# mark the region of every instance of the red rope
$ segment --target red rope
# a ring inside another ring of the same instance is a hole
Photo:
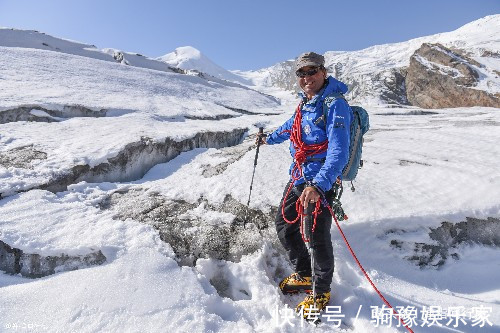
[[[414,333],[411,329],[405,322],[398,313],[385,298],[381,292],[378,289],[365,270],[352,249],[336,218],[335,214],[329,204],[327,206],[330,212],[333,217],[338,229],[342,236],[344,241],[353,257],[366,278],[369,282],[373,288],[382,300],[388,307],[392,309],[394,316],[399,319],[399,320],[403,325],[409,332]]]
[[[293,124],[291,130],[286,130],[283,132],[290,132],[290,139],[295,149],[294,160],[294,166],[291,173],[291,182],[283,201],[282,210],[282,215],[285,222],[291,224],[296,223],[300,217],[301,223],[300,228],[303,241],[307,243],[311,240],[305,238],[303,221],[305,216],[303,206],[299,200],[296,201],[296,205],[297,217],[293,220],[288,220],[285,215],[284,208],[286,200],[296,180],[304,177],[301,166],[307,159],[310,156],[326,151],[328,144],[327,140],[319,144],[308,145],[303,142],[302,137],[302,129],[301,125],[302,119],[301,108],[303,104],[301,102],[297,107]],[[319,199],[316,203],[315,209],[313,213],[314,219],[312,230],[314,232],[316,225],[317,216],[321,213],[320,206],[321,204]]]
[[[301,111],[302,103],[297,107],[293,124],[291,130],[283,131],[291,134],[290,139],[295,149],[295,153],[294,157],[295,161],[291,174],[291,181],[282,205],[282,214],[284,221],[290,224],[296,223],[300,217],[302,222],[300,226],[303,242],[308,242],[311,240],[305,239],[304,227],[303,223],[305,214],[300,200],[296,200],[296,208],[298,215],[293,221],[288,220],[285,216],[284,208],[286,200],[292,188],[295,181],[304,177],[301,167],[308,157],[326,151],[328,144],[327,140],[319,144],[308,145],[303,142],[302,137],[302,131],[301,124],[302,118]],[[352,249],[338,222],[335,214],[325,198],[325,203],[331,214],[351,254],[366,278],[379,296],[388,307],[392,309],[394,315],[410,333],[414,333],[411,329],[378,289],[365,270]],[[312,230],[314,232],[317,217],[321,212],[320,208],[321,204],[321,200],[317,200],[314,212],[313,211],[314,220]]]

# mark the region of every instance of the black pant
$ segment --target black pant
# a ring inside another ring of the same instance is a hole
[[[290,260],[295,267],[295,271],[302,276],[311,276],[311,260],[300,231],[300,218],[295,224],[289,224],[283,219],[282,210],[283,204],[286,218],[290,221],[295,219],[298,214],[295,207],[298,198],[298,194],[302,192],[304,184],[297,186],[295,190],[291,190],[285,202],[283,202],[290,183],[288,183],[285,189],[278,211],[275,222],[278,237],[288,254]],[[330,287],[332,280],[334,269],[334,258],[330,230],[332,222],[332,217],[327,207],[321,206],[321,212],[317,217],[316,227],[312,237],[311,243],[314,250],[315,267],[316,289],[317,293],[322,293],[330,291]],[[324,194],[331,207],[334,197],[334,191],[328,191]]]

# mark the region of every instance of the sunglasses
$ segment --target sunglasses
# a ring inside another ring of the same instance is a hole
[[[296,72],[296,76],[300,78],[303,78],[307,76],[311,76],[317,74],[320,69],[319,67],[316,67],[306,71],[298,70]]]

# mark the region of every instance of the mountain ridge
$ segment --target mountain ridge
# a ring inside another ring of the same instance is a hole
[[[500,28],[500,15],[490,15],[467,24],[453,31],[416,38],[403,42],[375,45],[358,51],[325,51],[325,66],[329,72],[349,85],[348,99],[354,103],[374,105],[387,104],[409,104],[403,84],[412,54],[424,43],[441,43],[447,46],[471,55],[476,61],[491,69],[492,74],[484,77],[489,83],[485,85],[490,87],[490,93],[495,94],[500,92],[500,80],[499,75],[495,75],[495,71],[500,72]],[[288,91],[298,91],[293,68],[293,60],[287,60],[266,68],[255,71],[241,72],[239,74],[252,79],[255,84],[267,86],[277,86]]]
[[[347,96],[350,102],[365,105],[425,105],[408,96],[406,86],[411,83],[407,79],[410,60],[416,51],[425,43],[440,44],[467,56],[480,65],[471,67],[477,73],[478,79],[475,85],[469,88],[483,91],[500,107],[500,36],[500,14],[484,17],[466,24],[453,31],[415,38],[403,42],[374,45],[357,51],[328,51],[324,53],[327,71],[350,87]],[[299,90],[294,73],[293,60],[287,60],[266,68],[252,71],[227,70],[215,63],[196,48],[189,46],[180,47],[158,58],[152,58],[136,53],[126,52],[111,48],[98,49],[93,45],[55,37],[33,30],[24,30],[0,28],[0,46],[34,48],[67,53],[134,66],[169,72],[180,72],[195,75],[203,75],[217,79],[236,83],[265,93],[270,89],[281,90],[285,92],[295,92]],[[472,92],[467,103],[455,106],[482,105],[475,98],[476,93]],[[449,85],[450,91],[441,91],[442,96],[456,94],[460,87]],[[426,76],[415,73],[409,77]]]

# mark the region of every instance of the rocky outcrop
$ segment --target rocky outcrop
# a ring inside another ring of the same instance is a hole
[[[156,141],[146,137],[142,137],[140,141],[127,144],[115,157],[110,158],[105,162],[92,167],[88,165],[77,165],[64,174],[60,174],[38,188],[55,192],[64,191],[68,185],[82,181],[93,182],[113,182],[132,181],[142,178],[146,173],[150,169],[155,165],[167,162],[176,157],[181,153],[198,148],[218,148],[230,146],[240,143],[247,130],[245,127],[227,132],[206,132],[198,133],[193,137],[180,141],[167,138],[161,141]]]
[[[383,72],[386,75],[381,75],[380,79],[383,86],[381,90],[381,99],[389,104],[409,105],[410,104],[407,98],[406,93],[406,83],[405,79],[407,74],[406,68],[393,68],[393,69]]]
[[[290,60],[275,65],[268,69],[269,73],[267,80],[266,85],[273,86],[286,90],[298,92],[300,89],[297,83],[294,66],[294,61]]]
[[[129,65],[128,61],[126,59],[125,61],[124,53],[120,51],[114,51],[113,56],[113,57],[117,62],[125,65]]]
[[[393,68],[381,70],[368,74],[355,72],[343,63],[339,62],[329,63],[325,64],[328,73],[348,85],[349,89],[347,96],[350,102],[356,103],[358,99],[362,99],[371,96],[375,99],[379,99],[389,104],[407,105],[411,104],[407,101],[405,82],[406,68]],[[277,64],[267,69],[269,73],[264,84],[295,92],[299,92],[300,88],[297,83],[297,79],[295,74],[293,61],[287,61]]]
[[[460,259],[458,248],[463,245],[481,245],[500,248],[500,219],[496,218],[487,218],[486,220],[469,217],[465,221],[457,223],[442,222],[440,227],[434,228],[430,228],[429,236],[430,242],[417,242],[413,243],[394,239],[391,240],[391,247],[413,252],[412,253],[404,258],[411,261],[422,267],[434,267],[438,268],[445,264],[449,258],[456,259]],[[391,234],[403,234],[407,231],[401,230],[391,230]]]
[[[80,117],[105,117],[107,111],[103,109],[99,110],[93,110],[81,105],[65,105],[60,109],[51,109],[37,105],[23,105],[10,109],[0,111],[0,124],[19,121],[53,122],[60,121],[67,118]]]
[[[203,198],[194,203],[190,203],[182,200],[169,200],[159,194],[147,192],[141,188],[135,188],[113,193],[100,204],[101,209],[112,209],[117,212],[114,218],[122,220],[129,218],[152,226],[158,230],[161,239],[172,246],[181,265],[193,266],[198,258],[238,261],[244,255],[252,253],[260,249],[265,242],[275,243],[278,248],[278,241],[274,229],[268,227],[278,209],[274,208],[268,213],[264,213],[258,210],[250,209],[228,195],[221,204],[213,205]],[[204,215],[221,214],[220,218],[213,220],[207,220]]]
[[[411,57],[405,81],[407,98],[411,104],[424,108],[439,108],[479,106],[492,107],[500,107],[500,94],[494,95],[485,91],[474,88],[479,80],[479,73],[474,67],[478,68],[482,65],[455,50],[449,49],[440,44],[432,44],[424,43]]]
[[[10,274],[19,274],[22,276],[30,278],[37,278],[53,274],[58,272],[74,270],[103,264],[107,259],[100,250],[95,251],[85,255],[72,256],[62,253],[60,255],[46,256],[34,253],[27,253],[19,249],[10,246],[4,242],[0,240],[0,270]]]
[[[47,154],[44,152],[36,150],[32,145],[19,147],[9,150],[5,152],[0,152],[0,166],[7,168],[11,167],[29,169],[33,169],[32,162],[38,160],[44,160],[47,158]]]
[[[233,146],[240,143],[246,132],[247,128],[237,128],[230,131],[213,132],[209,131],[198,133],[192,137],[179,141],[169,138],[156,141],[147,137],[143,137],[138,141],[127,144],[116,156],[107,159],[107,161],[94,166],[86,164],[78,165],[54,175],[44,183],[24,188],[20,193],[33,189],[41,189],[53,192],[65,191],[68,185],[83,181],[90,182],[115,182],[132,181],[142,178],[150,168],[158,164],[167,162],[176,157],[181,153],[198,148],[219,148]],[[11,167],[37,170],[34,163],[47,159],[47,153],[34,149],[32,145],[13,149],[0,153],[0,165],[6,168]],[[17,192],[9,190],[0,194],[0,198],[12,195]]]

